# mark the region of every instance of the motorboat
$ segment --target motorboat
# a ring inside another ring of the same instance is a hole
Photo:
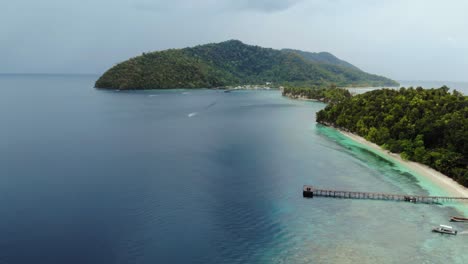
[[[468,218],[458,217],[452,216],[454,217],[451,217],[450,221],[453,222],[468,222]]]
[[[440,233],[443,234],[448,234],[455,235],[457,234],[457,230],[453,229],[453,227],[445,225],[440,225],[437,227],[435,227],[431,230],[434,232]]]

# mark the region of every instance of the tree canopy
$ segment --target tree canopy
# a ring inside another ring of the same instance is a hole
[[[310,99],[332,104],[340,102],[347,99],[351,97],[351,93],[346,89],[341,88],[337,88],[334,84],[329,87],[313,87],[309,88],[293,87],[284,88],[282,94],[284,96],[285,96],[297,99],[297,98]]]
[[[278,50],[256,46],[248,45],[236,40],[232,40],[215,44],[209,44],[188,48],[146,53],[118,64],[106,71],[96,82],[95,87],[100,88],[123,89],[157,89],[180,88],[210,88],[249,84],[258,85],[268,82],[278,85],[325,85],[334,83],[340,86],[385,86],[398,85],[398,83],[387,78],[366,73],[328,53],[311,53],[286,50]]]
[[[317,112],[317,122],[327,125],[331,125],[357,134],[393,152],[398,153],[404,158],[425,164],[451,177],[463,185],[468,187],[468,97],[455,90],[450,94],[448,87],[444,86],[438,89],[402,88],[398,90],[388,89],[381,89],[354,96],[335,104],[329,104],[324,110]]]

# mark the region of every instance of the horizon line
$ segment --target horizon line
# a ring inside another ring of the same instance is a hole
[[[4,72],[0,72],[0,75],[100,75],[100,73],[49,73],[31,72],[16,72],[10,73]]]
[[[30,72],[14,72],[10,73],[4,72],[0,72],[0,75],[101,75],[101,73],[50,73]],[[463,83],[468,83],[468,80],[430,80],[412,79],[408,79],[404,80],[400,79],[395,79],[396,81],[401,82],[442,82]]]

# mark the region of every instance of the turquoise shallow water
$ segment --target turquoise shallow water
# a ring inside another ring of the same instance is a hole
[[[449,223],[447,216],[461,214],[454,209],[466,211],[466,206],[453,203],[441,205],[419,205],[395,202],[351,200],[317,198],[326,203],[345,203],[347,206],[333,215],[326,224],[322,223],[318,230],[309,230],[309,235],[320,240],[307,243],[311,248],[309,252],[321,252],[318,257],[314,255],[305,256],[301,251],[296,253],[297,258],[293,262],[312,263],[349,263],[353,262],[370,263],[380,262],[385,263],[409,262],[424,263],[466,263],[468,259],[466,234],[457,236],[457,240],[450,237],[443,237],[427,232],[432,226]],[[369,175],[359,175],[359,169],[350,166],[346,172],[348,176],[353,175],[348,179],[341,179],[336,189],[359,190],[382,192],[419,194],[423,195],[447,195],[443,190],[425,181],[423,177],[417,175],[401,164],[384,158],[367,147],[344,136],[332,128],[317,125],[310,129],[336,143],[335,150],[346,154],[357,164],[362,168],[369,169]],[[466,224],[453,224],[460,231],[467,230]],[[327,236],[333,237],[333,239],[322,239]],[[447,252],[451,252],[452,256],[447,256]],[[325,210],[323,214],[331,215]],[[328,232],[331,228],[334,233]],[[322,236],[316,236],[322,232]],[[323,187],[322,183],[317,185]],[[335,162],[340,163],[339,159]]]
[[[405,188],[408,186],[402,185],[401,188],[406,194],[427,195],[436,196],[454,196],[423,175],[420,175],[409,167],[390,156],[384,154],[380,151],[375,151],[374,149],[348,138],[348,137],[336,133],[336,130],[328,127],[320,127],[324,134],[328,135],[330,138],[351,149],[356,153],[367,151],[381,157],[382,159],[387,160],[394,170],[399,171],[403,175],[413,177],[423,192],[411,193],[415,191],[414,188]],[[465,203],[451,202],[445,202],[443,205],[455,208],[460,216],[468,216],[468,209]]]
[[[394,202],[319,198],[302,199],[302,184],[310,184],[326,188],[403,193],[427,194],[436,191],[421,188],[421,179],[393,162],[386,160],[333,130],[315,124],[315,113],[326,105],[320,103],[296,101],[281,97],[279,91],[243,91],[227,93],[209,90],[141,91],[125,92],[95,90],[91,87],[97,76],[0,75],[0,214],[0,262],[9,263],[109,263],[468,263],[468,235],[442,236],[430,232],[431,226],[448,223],[448,217],[457,213],[450,205],[424,205]],[[468,228],[461,224],[455,224],[460,231]]]

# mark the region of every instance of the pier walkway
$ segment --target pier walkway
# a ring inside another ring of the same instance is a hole
[[[455,197],[433,196],[409,195],[367,192],[344,191],[325,189],[317,189],[310,185],[303,185],[303,197],[313,198],[314,196],[323,197],[341,198],[354,199],[366,199],[379,200],[402,201],[418,203],[426,203],[431,204],[435,203],[450,202],[458,201],[463,202],[468,202],[468,197]]]

